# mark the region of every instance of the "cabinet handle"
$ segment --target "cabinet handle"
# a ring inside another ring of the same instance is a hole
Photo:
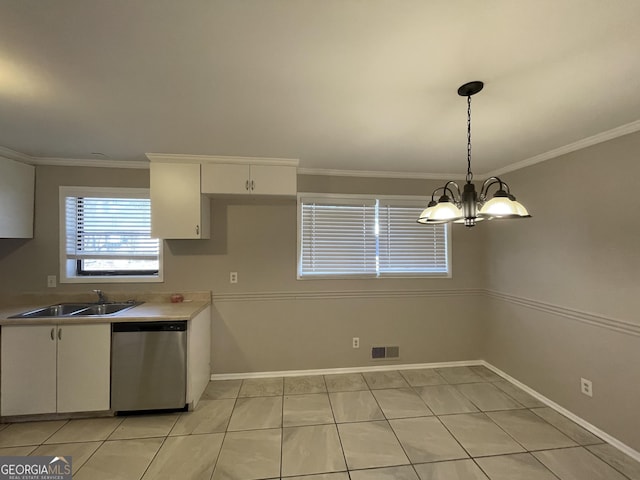
[[[196,225],[195,230],[197,235],[198,233],[199,235],[199,225]]]
[[[55,340],[54,331],[56,329],[52,328],[50,334],[51,340]]]
[[[60,327],[58,330],[58,340],[62,340],[62,330]]]
[[[246,180],[245,187],[245,188],[248,192],[249,188],[249,180]]]
[[[254,180],[251,180],[251,190],[253,191],[255,187],[255,183]]]

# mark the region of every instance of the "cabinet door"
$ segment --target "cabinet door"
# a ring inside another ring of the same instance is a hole
[[[188,354],[187,361],[187,401],[190,410],[193,410],[196,406],[210,380],[211,374],[211,324],[212,320],[211,313],[211,307],[207,306],[204,310],[191,319],[188,324],[187,349]]]
[[[33,238],[34,208],[34,192],[35,170],[33,166],[6,159],[0,157],[0,238]]]
[[[36,325],[2,326],[1,353],[1,412],[2,416],[13,415],[52,413],[56,412],[56,353],[55,328],[52,324],[48,326]]]
[[[208,199],[202,197],[200,190],[200,164],[183,164],[155,163],[151,162],[150,167],[150,188],[152,227],[152,236],[156,238],[169,239],[186,239],[209,238],[208,211]]]
[[[201,186],[203,194],[249,194],[251,186],[250,179],[249,165],[241,164],[207,163],[202,165],[202,175]]]
[[[295,196],[297,188],[296,175],[297,170],[296,167],[290,166],[264,165],[252,165],[250,173],[251,175],[251,193],[258,195],[280,195]]]
[[[110,349],[111,329],[110,324],[93,324],[91,325],[68,325],[58,326],[56,333],[58,343],[57,360],[57,412],[78,412],[110,410]]]

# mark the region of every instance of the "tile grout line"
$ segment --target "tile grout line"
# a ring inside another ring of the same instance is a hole
[[[98,446],[78,469],[79,470],[75,472],[74,473],[72,469],[72,477],[76,475],[80,470],[85,467],[85,466],[97,452],[106,442],[106,440],[102,440],[99,446]]]
[[[563,450],[579,448],[585,450],[596,459],[607,465],[620,474],[625,478],[630,478],[607,461],[595,453],[590,451],[586,446],[581,444],[555,426],[555,425],[536,415],[532,410],[539,407],[524,407],[518,410],[527,410],[537,417],[541,422],[547,425],[551,425],[554,429],[572,440],[578,445],[559,447],[554,447],[536,450],[529,450],[520,442],[492,419],[486,412],[492,413],[494,410],[485,411],[481,410],[476,413],[481,413],[486,417],[517,444],[524,448],[524,452],[518,452],[472,457],[466,449],[441,420],[441,417],[448,416],[447,414],[439,415],[433,414],[443,426],[448,433],[455,439],[462,449],[480,470],[484,472],[476,460],[480,458],[495,457],[501,457],[519,454],[525,454],[534,458],[536,462],[540,464],[556,478],[558,477],[552,470],[539,460],[533,453],[538,452]],[[378,400],[374,392],[385,389],[371,389],[365,378],[366,390],[372,395],[386,422],[393,432],[395,437],[410,463],[416,473],[415,465],[419,465],[420,463],[416,464],[412,463],[407,454],[395,431],[389,422],[394,419],[388,418],[386,413],[382,409]],[[320,425],[333,425],[338,434],[338,438],[347,470],[347,475],[351,477],[346,460],[344,448],[338,427],[339,425],[336,420],[334,411],[329,394],[326,380],[323,375],[323,382],[327,391],[320,393],[325,393],[329,399],[329,404],[333,418],[333,423],[329,424],[317,424]],[[281,421],[280,429],[281,431],[280,454],[280,475],[283,475],[283,463],[284,425],[284,399],[285,395],[284,388],[284,383],[285,379],[283,378]],[[183,414],[177,416],[167,435],[162,436],[163,440],[160,446],[142,474],[141,479],[148,473],[150,467],[154,462],[165,443],[168,439],[170,433]],[[225,428],[223,440],[217,455],[214,460],[211,478],[213,478],[215,471],[228,431],[229,423],[239,397],[234,397],[234,404],[229,415],[229,420]],[[107,436],[107,440],[102,440],[100,444],[88,458],[79,470],[80,471],[84,466],[108,440],[118,427],[117,425],[111,433]],[[44,443],[70,422],[67,421],[41,443],[40,446],[45,445],[51,445]],[[418,393],[415,386],[409,384],[409,388],[419,397],[424,404],[428,407],[425,401]],[[511,412],[515,409],[504,409],[494,411],[498,412]],[[484,383],[493,384],[490,380],[483,378],[483,382],[474,382],[477,383]],[[472,405],[477,406],[474,402],[461,392],[461,395],[469,400]],[[445,379],[447,385],[452,385],[455,387],[462,384],[451,384]],[[406,387],[388,387],[394,390]],[[442,462],[459,460],[457,459],[443,460]],[[371,422],[376,420],[364,420],[361,422]],[[602,443],[592,445],[600,445],[607,444],[603,440]],[[406,379],[399,370],[398,372],[402,378]],[[133,440],[134,438],[129,439],[116,439],[119,440]],[[450,415],[459,415],[465,413],[449,414]],[[360,422],[342,422],[345,423],[362,423]],[[425,463],[438,463],[439,461],[434,462],[422,462]],[[424,418],[422,417],[405,417],[408,418]],[[506,395],[511,398],[506,392],[501,392]],[[373,468],[382,468],[380,467],[370,467]],[[149,437],[141,437],[144,439]],[[120,423],[124,422],[125,418]]]
[[[239,385],[238,390],[234,397],[233,396],[234,404],[229,415],[229,419],[225,427],[225,431],[223,433],[223,438],[217,455],[214,464],[210,478],[210,480],[213,480],[223,448],[227,439],[227,436],[229,432],[228,429],[231,419],[234,410],[238,402],[239,396],[244,380],[242,380]]]
[[[343,458],[346,471],[349,478],[351,480],[350,471],[345,452],[344,447],[340,433],[332,402],[330,393],[332,393],[328,391],[328,384],[327,386],[325,375],[322,375],[325,386],[327,389],[327,395],[334,423],[333,423],[338,439]]]
[[[141,480],[146,474],[151,466],[153,462],[157,457],[168,438],[168,434],[164,437],[159,447],[156,451],[152,458],[140,477],[136,480]],[[170,429],[169,428],[169,434],[175,425],[179,416],[176,419],[176,420]]]
[[[407,451],[392,426],[387,415],[382,408],[377,398],[373,392],[371,392],[372,395],[386,422],[403,452],[413,470],[417,473],[413,462],[409,456]],[[405,376],[398,372],[403,380]],[[366,376],[365,379],[366,382]]]
[[[594,435],[600,438],[605,442],[627,456],[640,463],[640,452],[627,445],[611,435],[588,422],[571,411],[566,409],[520,381],[485,360],[481,360],[480,364],[492,371],[516,387],[519,388],[563,416],[572,421]]]
[[[447,383],[453,387],[476,408],[478,409],[478,412],[471,412],[472,414],[481,413],[509,437],[518,445],[522,447],[525,451],[520,453],[525,453],[536,459],[536,461],[542,465],[554,475],[554,477],[559,478],[551,470],[534,456],[531,453],[528,449],[507,432],[498,424],[467,395],[456,386],[460,385],[478,383],[494,384],[490,380],[478,375],[482,378],[482,382],[461,383],[451,384],[444,376],[443,378]],[[440,415],[434,414],[440,423],[456,441],[478,468],[489,478],[489,474],[483,470],[475,458],[482,458],[482,456],[474,457],[467,450],[453,433],[449,429],[440,418]],[[494,456],[501,456],[508,455],[510,454],[498,454]],[[456,415],[467,414],[469,413],[461,413],[457,414],[449,414],[452,415]],[[512,398],[506,392],[502,392],[510,398]],[[518,405],[523,405],[514,399],[513,399]],[[512,409],[507,410],[497,410],[500,411],[511,411]],[[531,410],[523,406],[523,408],[518,410],[524,409]],[[518,453],[511,453],[511,455]]]
[[[585,446],[582,446],[585,450],[608,465],[627,479],[632,480],[631,478],[611,463],[606,460],[596,453],[591,451],[590,449]]]

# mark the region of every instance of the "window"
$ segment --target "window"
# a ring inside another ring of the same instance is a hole
[[[353,276],[376,277],[437,276],[450,277],[450,228],[446,225],[422,225],[415,222],[424,207],[426,201],[404,197],[382,197],[374,198],[359,196],[323,196],[303,194],[298,196],[298,222],[299,230],[298,253],[298,278],[312,278]]]
[[[134,282],[161,281],[161,241],[150,237],[150,202],[148,189],[132,189],[60,187],[61,239],[61,282]]]

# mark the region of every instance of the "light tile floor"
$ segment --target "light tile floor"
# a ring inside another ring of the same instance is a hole
[[[254,480],[283,478],[305,480],[640,480],[640,464],[484,367],[447,368],[211,382],[195,412],[141,416],[7,424],[0,425],[0,455],[72,455],[75,479],[106,480]]]

